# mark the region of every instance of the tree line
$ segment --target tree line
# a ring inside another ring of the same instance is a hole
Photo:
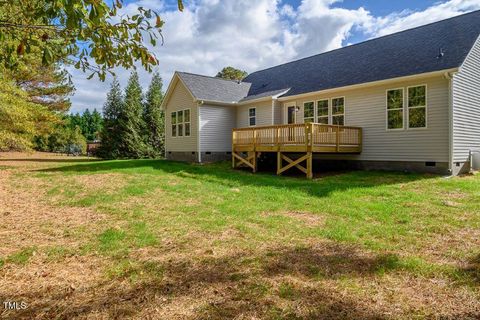
[[[98,155],[103,158],[113,159],[130,158],[152,158],[163,157],[165,149],[164,145],[165,141],[165,116],[161,106],[163,99],[162,85],[162,80],[160,76],[157,72],[154,73],[148,89],[144,96],[139,80],[137,72],[133,71],[130,76],[127,85],[123,93],[117,78],[115,78],[107,95],[107,99],[104,105],[103,114],[103,125],[100,135],[101,145],[98,151]]]

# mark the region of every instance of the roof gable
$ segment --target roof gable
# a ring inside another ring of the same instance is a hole
[[[213,77],[205,76],[182,72],[177,72],[177,74],[182,81],[196,99],[214,102],[225,103],[232,103],[240,101],[242,98],[246,97],[250,88],[251,84],[246,82],[241,82]]]
[[[243,81],[252,83],[248,96],[257,96],[269,92],[290,88],[284,96],[288,96],[389,79],[455,68],[460,67],[473,46],[480,33],[480,10],[471,13],[412,29],[357,44],[252,73]],[[439,56],[442,51],[444,56]]]

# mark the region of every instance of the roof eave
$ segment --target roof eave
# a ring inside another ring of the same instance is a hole
[[[295,95],[285,96],[279,96],[277,101],[286,101],[294,99],[299,99],[317,95],[323,94],[340,91],[357,89],[386,84],[393,82],[406,81],[417,78],[425,78],[440,75],[444,75],[445,73],[454,72],[458,71],[458,67],[454,68],[446,69],[425,73],[393,78],[364,83],[334,88],[316,91],[309,92]]]

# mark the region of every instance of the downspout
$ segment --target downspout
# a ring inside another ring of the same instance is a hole
[[[449,92],[449,100],[448,111],[449,117],[448,115],[449,123],[449,156],[448,171],[452,176],[453,174],[453,154],[454,150],[453,145],[454,126],[453,121],[453,81],[454,73],[450,72],[446,72],[444,77],[448,80]]]
[[[201,120],[201,116],[200,107],[203,103],[203,101],[198,101],[197,106],[197,111],[198,115],[197,120],[197,132],[198,132],[197,136],[198,162],[200,163],[202,162],[201,149],[201,126],[200,128]]]

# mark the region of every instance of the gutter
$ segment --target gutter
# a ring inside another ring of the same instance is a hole
[[[454,72],[458,71],[458,68],[453,68],[432,72],[426,73],[400,77],[381,80],[359,84],[351,85],[347,86],[328,89],[305,93],[294,95],[287,96],[278,98],[278,101],[289,101],[295,99],[299,99],[306,98],[317,95],[326,94],[334,92],[341,91],[357,89],[391,83],[391,82],[406,81],[420,78],[421,77],[439,76],[443,75],[448,72]]]

